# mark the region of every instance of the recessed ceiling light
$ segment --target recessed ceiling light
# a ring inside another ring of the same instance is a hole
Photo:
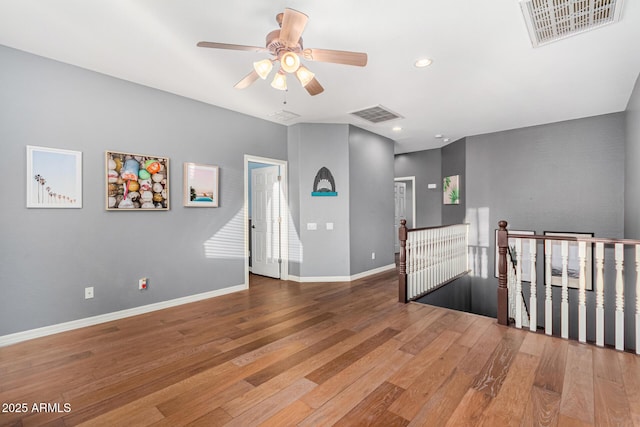
[[[441,134],[437,134],[433,136],[436,138],[441,138],[444,136]]]
[[[396,126],[391,129],[396,132],[399,132],[403,129],[399,126]]]
[[[433,61],[431,59],[427,58],[421,58],[416,61],[414,65],[419,68],[427,67],[427,66],[431,65]]]
[[[448,138],[444,138],[443,141],[444,142],[446,143],[450,141],[450,139]]]

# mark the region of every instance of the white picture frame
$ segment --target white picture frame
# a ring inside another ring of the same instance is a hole
[[[70,150],[28,145],[26,149],[26,208],[82,208],[82,152]]]
[[[219,207],[219,167],[217,166],[194,163],[184,163],[183,194],[183,203],[185,207]]]

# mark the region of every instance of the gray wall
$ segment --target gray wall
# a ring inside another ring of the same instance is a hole
[[[441,149],[434,149],[395,155],[394,168],[395,177],[415,176],[416,212],[416,228],[442,225],[442,160]],[[428,184],[436,184],[436,189],[428,189]]]
[[[640,75],[637,80],[626,109],[626,134],[625,157],[625,184],[624,189],[625,199],[625,215],[624,230],[626,238],[635,239],[640,239],[640,127]]]
[[[444,178],[453,175],[459,175],[460,204],[454,205],[448,205],[442,204],[442,225],[460,224],[465,222],[466,208],[466,138],[463,138],[441,148],[442,162],[442,178],[439,183],[442,183]],[[442,190],[440,192],[442,197]]]
[[[488,263],[486,271],[478,271],[472,281],[472,308],[474,312],[496,316],[496,280],[493,276],[495,247],[494,232],[500,219],[509,220],[509,228],[533,230],[540,234],[546,231],[592,232],[597,237],[619,238],[623,236],[623,220],[625,121],[624,113],[611,114],[478,136],[467,137],[467,208],[476,209],[485,208],[488,214],[486,223],[476,224],[479,234],[489,236],[488,245],[485,239],[480,239],[478,250],[487,249]],[[593,313],[595,302],[593,292],[587,292],[588,312]],[[542,277],[543,262],[538,262],[538,277]],[[559,288],[554,288],[554,301],[559,301]],[[577,301],[577,295],[571,290],[570,301]],[[539,284],[538,295],[544,295],[543,285]],[[542,313],[542,297],[537,312]]]
[[[367,271],[394,263],[394,207],[394,164],[393,141],[354,126],[349,126],[349,151],[350,219],[350,271],[351,275]],[[375,259],[370,255],[375,252]]]
[[[640,75],[639,75],[627,106],[626,113],[625,174],[624,238],[640,240],[640,169],[637,165],[640,165]],[[635,265],[635,252],[633,247],[627,247],[625,251],[625,303],[625,316],[627,325],[634,325],[636,290],[634,285],[636,278],[635,268],[631,267]],[[627,327],[625,331],[625,342],[635,342],[634,327]]]
[[[300,239],[301,228],[300,217],[300,165],[299,161],[300,153],[300,126],[293,125],[287,128],[288,178],[288,184],[289,222],[288,226],[289,234],[288,238],[289,242],[289,274],[295,276],[300,276],[300,270],[302,259],[302,247]]]
[[[300,124],[291,126],[288,132],[289,138],[288,146],[290,163],[296,163],[290,174],[290,192],[297,191],[297,194],[290,198],[290,203],[299,202],[299,211],[293,219],[298,234],[291,243],[290,253],[294,253],[291,261],[292,267],[290,273],[294,275],[298,272],[300,277],[343,276],[350,276],[349,215],[350,188],[349,183],[349,148],[348,144],[349,126],[337,124]],[[312,197],[314,180],[319,168],[326,166],[333,175],[338,195],[334,197]],[[317,230],[307,230],[307,223],[317,223]],[[334,224],[334,230],[327,230],[326,225],[329,221]]]
[[[224,288],[244,283],[242,214],[243,202],[243,154],[287,159],[286,127],[0,46],[0,167],[7,178],[0,183],[0,192],[4,200],[0,214],[0,335],[7,334]],[[159,212],[105,212],[104,150],[113,150],[170,157],[171,210]],[[25,178],[26,144],[81,151],[83,155],[83,209],[25,209]],[[182,207],[182,166],[185,161],[220,165],[220,207],[216,209]],[[137,291],[137,280],[148,276],[150,289],[144,292]],[[84,286],[95,286],[95,299],[84,300]]]

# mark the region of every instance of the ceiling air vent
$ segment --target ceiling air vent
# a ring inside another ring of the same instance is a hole
[[[283,121],[288,121],[301,116],[297,114],[286,110],[281,110],[275,112],[268,115],[268,117],[278,120]]]
[[[397,119],[403,117],[398,114],[393,112],[385,107],[380,105],[353,112],[349,113],[361,118],[371,123],[379,123]]]
[[[532,43],[534,47],[542,46],[549,43],[581,33],[595,29],[608,24],[614,23],[620,20],[623,0],[521,0],[520,4]]]

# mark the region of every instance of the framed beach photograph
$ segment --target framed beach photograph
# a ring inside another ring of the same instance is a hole
[[[106,209],[110,211],[132,211],[169,210],[169,159],[165,157],[144,155],[112,151],[107,151],[105,157]]]
[[[568,287],[578,289],[580,276],[578,252],[578,242],[574,241],[570,241],[568,247],[568,264],[567,268],[568,276]],[[561,241],[554,239],[551,243],[551,274],[552,278],[551,283],[554,286],[562,286],[562,262]],[[592,261],[592,244],[587,242],[586,249],[586,274],[585,289],[590,291],[593,290],[592,279],[592,272],[593,268]],[[544,236],[570,237],[594,237],[593,233],[554,232],[553,232],[544,231]],[[545,252],[545,260],[547,255]]]
[[[215,166],[193,163],[184,163],[184,178],[183,182],[184,206],[189,207],[219,207],[219,202],[218,192],[219,190],[219,167]]]
[[[522,253],[521,257],[522,267],[522,281],[527,282],[531,282],[531,264],[530,239],[522,239]],[[498,276],[499,264],[498,230],[496,228],[495,233],[495,267],[494,274],[497,279]],[[517,254],[515,246],[515,238],[509,237],[508,242],[508,246],[513,256],[514,261],[517,261]],[[508,230],[508,234],[535,235],[535,231],[527,230]],[[508,252],[506,256],[510,256]]]
[[[26,208],[82,208],[82,153],[78,151],[34,146],[26,146],[27,169]]]

